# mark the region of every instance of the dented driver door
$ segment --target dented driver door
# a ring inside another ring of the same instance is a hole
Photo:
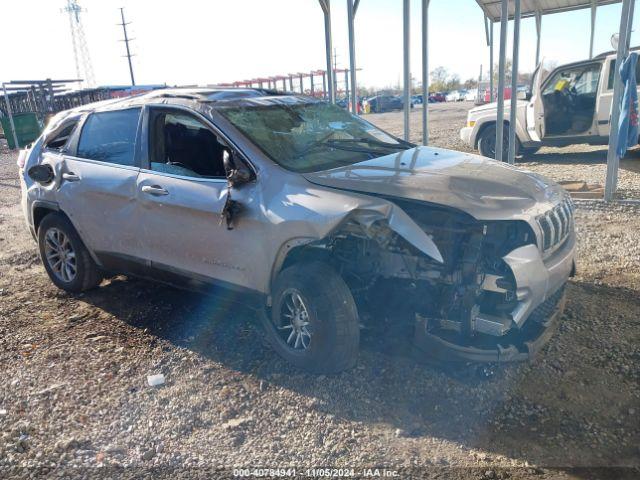
[[[243,244],[252,233],[245,230],[246,222],[238,220],[230,230],[222,214],[229,195],[228,183],[223,179],[196,179],[142,170],[137,180],[138,216],[140,220],[141,246],[145,258],[154,268],[209,283],[219,283],[225,286],[248,286],[249,278]]]
[[[145,111],[143,137],[152,140],[144,145],[150,146],[136,182],[136,198],[140,248],[144,261],[158,273],[174,274],[207,283],[221,284],[226,287],[249,287],[251,276],[247,252],[254,248],[249,243],[260,237],[256,232],[250,209],[255,183],[237,188],[230,187],[225,175],[222,159],[226,146],[220,134],[205,118],[190,110],[160,106],[153,106]],[[243,214],[233,212],[231,225],[225,215],[231,205],[242,205]],[[230,202],[231,196],[237,203]]]

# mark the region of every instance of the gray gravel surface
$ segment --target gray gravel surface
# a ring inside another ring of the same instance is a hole
[[[312,376],[291,369],[263,344],[254,316],[240,305],[223,304],[218,298],[202,296],[138,280],[117,277],[82,295],[70,295],[55,288],[46,276],[20,212],[15,156],[4,150],[0,158],[0,476],[120,476],[223,477],[233,466],[298,467],[342,466],[356,468],[379,466],[405,470],[399,475],[435,478],[635,478],[640,464],[640,362],[639,333],[640,293],[639,209],[626,206],[607,206],[594,202],[578,202],[579,271],[568,287],[568,306],[558,331],[535,363],[496,368],[487,379],[473,365],[452,369],[418,364],[407,355],[407,336],[393,328],[393,318],[378,328],[364,331],[360,358],[355,369],[335,376]],[[454,136],[465,116],[464,104],[436,107],[432,113],[433,144],[459,148]],[[167,378],[163,387],[149,387],[146,376],[161,373]],[[581,176],[582,165],[568,163],[561,168]],[[633,467],[637,470],[603,471],[598,467]],[[379,122],[398,114],[382,114],[373,120]]]

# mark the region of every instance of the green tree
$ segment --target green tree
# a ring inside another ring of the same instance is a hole
[[[474,89],[477,88],[478,83],[476,79],[474,78],[469,78],[463,83],[463,87],[468,90]]]

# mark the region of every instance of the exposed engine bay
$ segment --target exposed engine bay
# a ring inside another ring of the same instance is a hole
[[[442,255],[443,262],[439,262],[426,255],[380,221],[367,226],[354,222],[348,222],[325,240],[302,247],[324,256],[341,274],[349,286],[361,310],[379,312],[392,307],[395,313],[404,314],[407,324],[432,335],[462,346],[477,345],[494,348],[503,340],[516,341],[524,321],[519,324],[511,313],[517,311],[518,303],[516,278],[503,257],[516,249],[526,245],[536,246],[536,237],[530,226],[524,221],[513,220],[497,221],[478,221],[466,213],[434,204],[425,209],[425,203],[393,200],[420,226],[435,243]],[[545,320],[544,316],[531,314],[532,321],[526,325],[529,330]],[[559,296],[553,296],[554,307],[558,302]]]

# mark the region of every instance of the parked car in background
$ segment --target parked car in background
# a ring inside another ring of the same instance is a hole
[[[412,102],[414,105],[423,104],[423,95],[421,94],[416,94],[418,95],[414,95],[410,98],[412,98]]]
[[[429,103],[435,103],[444,102],[446,101],[446,97],[444,93],[440,92],[434,92],[436,93],[431,93],[428,98]]]
[[[464,100],[467,101],[475,102],[477,97],[478,92],[477,88],[472,88],[474,89],[467,90],[467,91],[464,97]]]
[[[374,113],[379,113],[396,110],[402,110],[404,107],[404,103],[402,97],[394,95],[389,95],[381,94],[368,98],[367,101],[370,106],[370,111]]]
[[[166,89],[130,98],[88,105],[56,115],[40,138],[18,158],[24,216],[51,281],[64,291],[79,292],[98,286],[104,277],[121,273],[169,283],[242,302],[253,308],[263,327],[254,333],[265,336],[278,354],[297,367],[315,372],[337,372],[356,364],[362,323],[388,317],[413,334],[416,350],[445,361],[523,361],[535,355],[548,338],[564,306],[564,287],[574,268],[575,237],[570,196],[550,180],[481,157],[443,149],[416,146],[395,137],[339,107],[306,96],[288,95],[257,89]]]
[[[532,154],[542,146],[563,146],[581,143],[596,145],[603,145],[608,143],[615,63],[615,53],[610,52],[591,59],[547,69],[543,62],[535,71],[531,81],[530,93],[523,90],[518,92],[516,123],[516,136],[519,154]],[[482,155],[495,159],[495,134],[497,115],[497,102],[470,109],[468,113],[467,124],[460,132],[461,139],[470,146],[479,150]],[[505,121],[508,121],[511,100],[505,104]],[[640,64],[639,62],[636,79],[640,81]],[[503,151],[507,152],[507,145],[503,144]]]
[[[461,90],[456,90],[449,92],[446,96],[446,101],[449,102],[463,101],[465,96],[467,92],[466,90],[460,89]]]
[[[490,103],[491,101],[490,89],[486,88],[483,95],[484,103]],[[511,88],[509,87],[505,87],[504,92],[504,99],[508,101],[511,97]],[[497,91],[498,90],[494,89],[494,101],[497,97]]]
[[[346,110],[349,110],[350,106],[350,99],[348,99],[347,97],[336,100],[336,105]],[[358,104],[358,113],[364,113],[363,104],[364,99],[360,98]]]

